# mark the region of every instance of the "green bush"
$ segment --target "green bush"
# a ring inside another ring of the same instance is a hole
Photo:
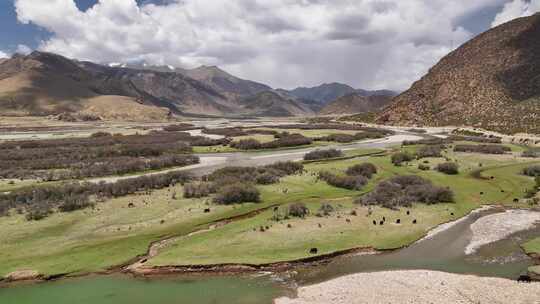
[[[443,147],[439,145],[429,145],[422,147],[417,151],[416,155],[418,159],[429,157],[442,157],[442,151]]]
[[[423,171],[427,171],[431,169],[430,166],[422,164],[419,164],[418,167],[418,169]]]
[[[396,152],[398,153],[394,153],[391,157],[391,161],[394,165],[399,166],[401,166],[403,162],[413,161],[413,157],[411,154],[404,152]]]
[[[331,204],[327,203],[323,203],[319,209],[319,213],[322,215],[327,216],[331,214],[331,213],[335,211],[334,207]]]
[[[454,193],[448,188],[438,187],[433,185],[430,181],[419,176],[413,175],[406,175],[404,176],[397,176],[381,183],[371,192],[356,200],[355,203],[366,205],[378,205],[393,209],[400,207],[410,207],[414,202],[429,204],[454,202]]]
[[[540,176],[540,165],[531,165],[533,166],[529,166],[523,169],[523,174],[529,176],[533,177]]]
[[[304,203],[295,203],[290,205],[288,211],[288,215],[292,217],[298,217],[303,218],[309,214],[309,210]]]
[[[198,198],[205,197],[209,195],[213,192],[211,184],[206,182],[192,182],[184,185],[183,189],[184,191],[184,198]]]
[[[329,172],[319,172],[319,178],[324,181],[330,185],[338,188],[342,188],[350,190],[361,190],[368,182],[368,178],[360,175],[358,176],[346,176],[336,175]]]
[[[459,166],[455,163],[451,162],[447,162],[445,163],[441,163],[436,166],[436,170],[442,173],[444,173],[450,175],[454,175],[459,173]]]
[[[315,160],[328,159],[342,157],[343,155],[342,151],[334,149],[330,149],[322,150],[317,149],[308,153],[304,155],[304,160]]]
[[[234,204],[251,202],[255,203],[260,202],[260,194],[257,188],[250,184],[235,183],[230,185],[225,186],[219,189],[213,201],[218,204],[227,205]]]
[[[365,163],[361,164],[353,165],[346,170],[346,174],[350,176],[363,176],[369,179],[375,174],[377,173],[377,169],[376,166],[370,163]]]

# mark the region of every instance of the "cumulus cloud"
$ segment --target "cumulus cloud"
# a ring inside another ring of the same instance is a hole
[[[461,17],[505,0],[407,0],[218,0],[207,1],[189,0],[146,1],[138,5],[135,0],[102,0],[84,12],[79,10],[73,0],[49,0],[46,5],[37,0],[16,0],[15,4],[19,22],[32,23],[52,32],[52,37],[41,44],[39,49],[59,53],[69,57],[105,63],[116,62],[143,61],[152,64],[165,64],[188,68],[200,65],[218,65],[238,76],[267,83],[275,87],[292,87],[300,85],[315,85],[325,82],[338,81],[364,88],[406,89],[452,48],[471,38],[473,34],[456,24]]]
[[[540,11],[540,0],[513,0],[512,2],[506,3],[502,11],[497,14],[491,26],[494,27],[511,20],[516,18],[521,17],[529,16],[539,11]]]
[[[30,54],[32,51],[32,49],[26,45],[22,44],[19,44],[16,49],[16,53],[17,53],[21,54],[26,55]]]
[[[2,51],[0,51],[0,59],[7,58],[10,56],[6,53]]]

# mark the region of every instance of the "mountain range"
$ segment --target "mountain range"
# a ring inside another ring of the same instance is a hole
[[[368,117],[382,124],[421,126],[473,126],[509,133],[523,132],[540,133],[540,13],[505,23],[479,35],[445,56],[408,90],[398,95],[388,90],[368,91],[337,83],[329,83],[310,88],[302,87],[290,90],[273,88],[264,84],[236,77],[214,66],[204,66],[194,69],[184,69],[167,66],[116,64],[105,65],[69,59],[52,53],[34,52],[28,55],[16,55],[8,59],[0,59],[0,109],[4,115],[45,115],[65,113],[87,114],[107,119],[165,119],[171,115],[222,116],[230,117],[273,116],[338,115],[356,113],[368,113],[357,117]]]
[[[158,66],[117,64],[103,65],[85,61],[75,61],[56,54],[35,51],[28,55],[14,55],[12,58],[0,61],[0,107],[6,115],[45,115],[65,113],[89,114],[107,119],[164,119],[172,114],[206,116],[297,116],[314,115],[334,98],[338,98],[355,90],[343,84],[331,84],[318,87],[290,90],[273,90],[270,86],[236,77],[215,66],[203,66],[193,69],[184,69],[167,66]],[[368,91],[360,91],[364,94],[372,94]],[[324,96],[318,97],[323,90]]]

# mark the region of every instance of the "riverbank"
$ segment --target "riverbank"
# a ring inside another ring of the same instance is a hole
[[[540,283],[521,283],[511,280],[499,278],[478,277],[471,275],[461,275],[442,272],[422,270],[412,270],[410,271],[391,271],[368,273],[360,273],[338,278],[319,284],[298,288],[298,298],[280,298],[275,300],[276,304],[319,304],[384,303],[449,303],[519,303],[528,304],[539,303],[540,295]]]
[[[515,209],[517,210],[508,210],[504,212],[490,215],[481,218],[471,225],[473,236],[471,241],[465,249],[465,253],[469,255],[473,253],[482,246],[505,238],[517,232],[529,229],[540,223],[540,212],[536,211],[524,210]]]

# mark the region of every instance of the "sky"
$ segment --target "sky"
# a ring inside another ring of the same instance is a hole
[[[0,57],[6,57],[16,53],[28,53],[34,50],[53,52],[72,58],[106,64],[134,62],[190,68],[202,65],[216,65],[236,76],[265,83],[275,88],[293,88],[299,86],[314,86],[322,83],[341,82],[359,88],[404,90],[423,75],[447,53],[478,34],[507,21],[540,11],[540,0],[276,0],[0,0]]]

